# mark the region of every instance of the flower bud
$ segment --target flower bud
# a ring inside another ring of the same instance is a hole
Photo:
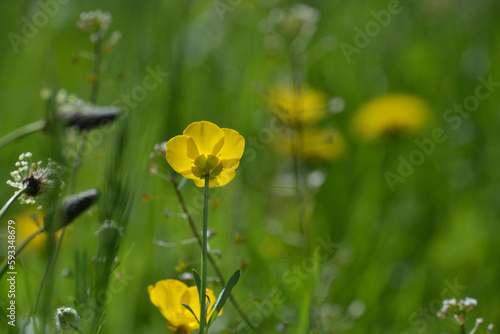
[[[85,106],[80,108],[64,108],[60,109],[58,115],[62,122],[68,127],[72,127],[76,128],[80,131],[87,130],[91,130],[109,123],[120,117],[120,109],[113,107],[107,107]]]
[[[95,203],[99,196],[99,192],[98,189],[90,189],[68,197],[64,200],[62,204],[63,216],[63,225],[65,226],[72,222],[76,218],[91,206],[91,205]]]
[[[69,196],[63,200],[59,208],[61,223],[58,225],[44,225],[44,230],[54,232],[62,228],[67,226],[75,219],[91,206],[91,205],[95,203],[99,196],[99,192],[98,189],[90,189],[74,195]],[[48,221],[52,221],[49,218]]]
[[[71,331],[78,330],[81,321],[81,317],[75,309],[68,307],[61,307],[56,310],[55,315],[55,321],[56,327],[58,331]]]
[[[99,238],[100,242],[105,245],[115,245],[120,240],[123,235],[123,228],[119,226],[115,221],[111,220],[106,220],[95,233]]]

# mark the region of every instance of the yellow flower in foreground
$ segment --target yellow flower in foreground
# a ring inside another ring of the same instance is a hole
[[[302,132],[300,140],[300,152],[302,159],[308,162],[313,162],[330,161],[338,159],[344,154],[346,147],[346,143],[344,138],[338,131],[331,129],[327,129],[323,130],[319,129],[307,129]],[[276,151],[290,155],[293,155],[293,137],[283,136],[277,138],[274,146]]]
[[[354,118],[352,124],[352,128],[356,135],[361,139],[367,141],[392,135],[410,134],[417,133],[424,128],[430,117],[430,111],[426,102],[419,97],[405,94],[394,94],[376,98],[370,101],[361,107]]]
[[[328,101],[327,96],[321,92],[313,89],[303,88],[298,92],[292,85],[280,84],[269,88],[268,104],[273,110],[277,118],[294,126],[298,124],[313,123],[323,118],[327,113],[326,109]]]
[[[170,279],[157,282],[153,288],[152,284],[148,287],[148,291],[151,301],[168,321],[168,328],[174,333],[189,334],[200,327],[192,313],[181,304],[183,303],[189,306],[196,315],[199,320],[200,316],[200,310],[198,290],[196,286],[188,287],[181,281]],[[213,312],[213,305],[215,304],[216,298],[212,290],[207,289],[206,294],[210,303],[207,313],[207,319],[210,319]],[[222,314],[222,309],[219,314]]]
[[[186,178],[193,180],[196,186],[203,187],[205,183],[204,177],[208,174],[210,178],[209,187],[211,188],[225,185],[233,179],[243,153],[245,145],[245,139],[236,131],[231,129],[221,128],[211,122],[205,121],[191,123],[184,131],[183,134],[172,138],[167,143],[166,158],[171,167]]]

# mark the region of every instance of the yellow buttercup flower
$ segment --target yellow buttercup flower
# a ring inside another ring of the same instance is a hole
[[[203,187],[205,183],[205,176],[209,175],[210,180],[209,185],[210,188],[222,186],[231,181],[234,177],[245,147],[245,140],[237,131],[225,128],[221,129],[216,125],[207,121],[191,123],[184,131],[183,134],[172,138],[167,143],[166,158],[171,167],[186,178],[193,180],[196,186]]]
[[[18,247],[30,236],[35,232],[39,230],[43,225],[44,221],[44,217],[43,212],[39,210],[31,209],[17,215],[11,219],[15,221],[16,233],[16,242]],[[38,252],[44,250],[46,245],[47,237],[47,232],[42,232],[33,238],[27,245],[24,250],[25,253],[34,252]],[[56,238],[59,238],[61,231],[57,231],[56,234]]]
[[[313,123],[325,117],[327,113],[326,109],[328,101],[327,96],[321,92],[310,88],[303,88],[300,90],[295,89],[292,85],[280,84],[269,88],[268,104],[273,110],[277,118],[287,123],[291,126],[295,126],[308,123]]]
[[[431,115],[430,110],[426,102],[419,97],[405,94],[393,94],[376,98],[370,101],[361,107],[352,121],[352,129],[359,138],[363,140],[368,141],[396,134],[396,135],[417,133],[424,128]]]
[[[16,230],[16,241],[18,245],[24,241],[28,237],[33,233],[41,228],[43,225],[44,218],[42,212],[38,210],[29,210],[12,219],[17,223],[15,224]],[[47,233],[41,233],[33,239],[30,242],[26,247],[25,251],[31,250],[36,251],[42,250],[45,246],[47,237]]]
[[[346,143],[344,138],[338,131],[331,129],[318,129],[308,128],[301,132],[300,138],[294,138],[293,135],[289,136],[284,135],[277,138],[274,146],[277,151],[286,154],[293,155],[293,150],[294,140],[296,140],[295,145],[300,144],[299,148],[301,157],[304,161],[311,162],[332,161],[338,159],[344,154],[346,147]]]
[[[316,161],[331,161],[340,158],[346,150],[346,142],[340,133],[332,129],[326,129],[324,130],[308,130],[304,132],[302,139],[301,153],[304,160],[313,162]]]
[[[183,334],[189,334],[200,327],[193,314],[181,304],[187,304],[196,315],[199,320],[200,316],[200,307],[198,290],[196,286],[188,287],[181,281],[170,279],[157,282],[155,286],[149,285],[148,290],[151,302],[158,308],[161,313],[168,321],[168,329],[174,333]],[[213,305],[215,304],[216,298],[212,290],[207,289],[206,294],[210,303],[207,313],[207,319],[210,319],[213,312]],[[219,314],[222,314],[222,309]]]

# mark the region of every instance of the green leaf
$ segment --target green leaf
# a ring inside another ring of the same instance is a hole
[[[198,295],[200,300],[201,300],[201,279],[199,274],[194,268],[192,271],[193,275],[198,291]]]
[[[209,325],[213,323],[225,304],[229,297],[233,289],[237,283],[241,275],[241,271],[237,270],[231,277],[228,281],[225,287],[221,292],[214,306],[214,310],[211,317],[210,316]]]
[[[207,295],[209,294],[206,294],[206,298],[209,300],[206,300],[205,309],[206,314],[208,314],[208,310],[210,304],[211,306],[211,301],[209,296]]]
[[[196,315],[189,305],[185,304],[186,303],[181,303],[182,305],[192,313],[198,323],[199,323],[199,321]]]

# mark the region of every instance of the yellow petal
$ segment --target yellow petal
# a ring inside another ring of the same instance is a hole
[[[191,124],[184,130],[183,135],[187,136],[192,138],[198,149],[199,154],[212,155],[217,155],[221,149],[224,144],[224,132],[216,125],[210,122],[206,121],[202,121],[200,122],[196,122]]]
[[[231,129],[223,128],[222,130],[225,136],[225,140],[224,144],[222,148],[217,156],[220,160],[230,160],[239,161],[243,154],[245,146],[245,139],[236,131]]]
[[[188,288],[185,284],[179,281],[170,279],[168,280],[164,280],[157,282],[155,286],[150,285],[148,288],[148,294],[149,292],[151,302],[159,309],[162,314],[169,322],[169,326],[178,327],[183,324],[184,320],[183,314],[184,312],[184,308],[181,303],[181,298]]]
[[[204,187],[205,182],[204,179],[199,178],[195,177],[196,178],[192,178],[193,181],[197,187]],[[210,183],[209,186],[210,188]]]
[[[190,306],[193,311],[196,315],[199,320],[200,316],[200,311],[198,290],[196,286],[188,287],[188,290],[184,293],[182,298],[182,302]],[[210,303],[207,314],[207,322],[209,319],[213,312],[215,303],[217,299],[214,293],[211,289],[206,289],[207,302],[211,302]],[[198,325],[191,313],[186,309],[187,314],[192,317],[193,321],[198,329]],[[222,309],[221,311],[218,315],[222,314]]]
[[[230,182],[235,176],[235,168],[232,168],[228,169],[223,169],[221,173],[215,178],[210,180],[209,184],[209,188],[211,188],[223,186]],[[204,187],[205,183],[205,180],[200,178],[193,178],[193,181],[197,187]]]
[[[209,186],[210,188],[223,186],[230,182],[235,176],[235,169],[223,169],[223,171],[217,176],[215,180],[210,180]]]
[[[197,318],[200,319],[200,310],[199,299],[198,290],[196,286],[193,286],[188,288],[185,292],[182,297],[182,303],[184,303],[190,306],[193,311],[196,315]],[[186,317],[190,316],[195,323],[196,321],[194,317],[186,308],[185,313]]]
[[[222,160],[224,170],[225,169],[234,169],[234,170],[238,168],[240,160]]]
[[[207,319],[210,319],[210,317],[212,314],[214,310],[214,306],[217,299],[214,293],[211,289],[207,289],[206,291],[206,295],[207,295],[210,301],[210,305],[208,309],[207,315]],[[219,312],[218,316],[222,314],[223,313],[223,309],[221,309],[220,314]]]
[[[177,172],[183,175],[184,177],[189,178],[193,177],[191,169],[194,163],[194,159],[199,156],[199,154],[193,139],[187,136],[181,135],[172,138],[167,142],[166,147],[167,145],[166,157],[167,161],[172,168]]]

